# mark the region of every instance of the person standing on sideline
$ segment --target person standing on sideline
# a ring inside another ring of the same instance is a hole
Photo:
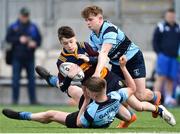
[[[12,45],[12,70],[12,86],[13,90],[12,94],[13,104],[17,104],[18,102],[19,96],[19,92],[21,73],[22,69],[25,68],[27,73],[28,83],[28,90],[30,102],[31,104],[35,104],[37,103],[35,91],[35,73],[34,68],[35,60],[34,53],[37,47],[39,47],[41,43],[41,35],[36,25],[30,21],[30,12],[28,8],[24,7],[20,10],[18,20],[13,23],[8,27],[6,37],[6,41]]]
[[[177,67],[178,63],[176,58],[178,57],[178,51],[180,40],[180,26],[176,23],[175,18],[175,13],[174,9],[169,9],[165,12],[165,16],[164,21],[158,23],[158,24],[154,31],[153,38],[153,48],[157,55],[156,72],[157,75],[156,80],[154,86],[154,90],[160,90],[164,89],[165,93],[164,98],[165,96],[165,100],[164,102],[166,106],[172,106],[176,105],[176,103],[175,99],[172,98],[174,82],[176,81],[177,76]]]

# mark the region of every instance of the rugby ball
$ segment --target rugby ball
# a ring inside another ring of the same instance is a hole
[[[67,77],[68,73],[72,64],[73,65],[75,64],[71,62],[65,62],[61,64],[59,68],[61,74],[65,77]],[[79,73],[78,73],[74,76],[73,81],[82,81],[84,77],[84,73],[82,69],[78,66],[78,70],[80,70]],[[77,69],[76,67],[75,69]]]

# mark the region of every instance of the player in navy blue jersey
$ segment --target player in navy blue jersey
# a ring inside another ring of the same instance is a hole
[[[57,67],[59,70],[61,63],[67,62],[71,62],[76,64],[80,66],[84,72],[85,73],[85,77],[82,82],[86,80],[87,78],[91,77],[95,70],[97,62],[97,58],[98,54],[97,52],[93,50],[89,44],[85,42],[77,42],[76,37],[74,32],[71,27],[65,26],[63,26],[58,29],[58,36],[60,43],[63,47],[61,51],[60,55],[57,61]],[[60,69],[59,72],[58,77],[56,76],[51,75],[47,70],[40,66],[36,66],[36,72],[43,78],[47,81],[49,85],[59,88],[62,92],[65,92],[76,101],[80,108],[82,104],[84,99],[82,95],[83,93],[81,88],[71,83],[72,79],[68,77],[68,76],[64,78],[62,74],[60,73]],[[108,68],[104,67],[101,73],[101,78],[104,78],[107,82],[107,93],[111,92],[112,91],[117,90],[125,86],[125,85],[122,80],[119,76],[109,71]],[[124,107],[124,109],[120,112],[121,114],[121,118],[128,121],[132,122],[136,120],[136,115]],[[69,71],[69,74],[71,74],[71,71]],[[72,70],[74,69],[72,66]]]
[[[36,67],[36,72],[41,76],[46,79],[48,83],[52,86],[58,87],[61,91],[66,92],[69,96],[74,98],[79,103],[79,99],[82,94],[82,90],[79,90],[79,88],[70,84],[72,80],[73,79],[71,79],[67,77],[64,78],[59,69],[61,64],[65,62],[71,62],[76,64],[81,67],[85,74],[85,78],[82,82],[91,76],[94,72],[97,64],[97,60],[98,52],[94,51],[91,47],[87,42],[78,42],[77,40],[74,32],[70,27],[66,26],[63,26],[58,29],[58,36],[60,43],[63,47],[57,61],[57,67],[59,71],[58,76],[53,76],[49,74],[47,74],[45,69],[44,68],[40,66]],[[113,90],[119,89],[125,86],[121,78],[117,75],[109,71],[108,68],[104,67],[101,72],[101,78],[103,78],[107,81],[108,89],[115,89]],[[73,90],[77,90],[75,94]],[[109,90],[106,92],[110,92]]]
[[[7,117],[13,119],[24,120],[35,121],[43,123],[49,123],[53,121],[68,126],[66,127],[75,128],[81,127],[88,128],[105,128],[110,126],[110,125],[114,120],[117,115],[119,115],[119,109],[121,109],[123,105],[121,104],[123,103],[131,98],[135,91],[135,85],[134,81],[129,74],[125,66],[126,65],[126,61],[124,57],[120,57],[121,68],[124,73],[124,75],[130,87],[123,88],[116,91],[113,91],[107,94],[106,92],[107,88],[107,85],[105,80],[101,78],[97,77],[92,77],[86,80],[83,84],[83,93],[85,100],[84,98],[83,104],[79,111],[73,113],[69,113],[60,111],[51,110],[44,112],[35,113],[27,112],[17,112],[10,109],[3,109],[2,113]],[[141,106],[145,105],[149,105],[148,107],[150,112],[153,112],[152,111],[156,113],[161,117],[169,124],[173,126],[177,123],[174,117],[165,107],[161,105],[159,106],[155,106],[150,103],[146,102],[139,102],[137,99],[136,103]],[[68,77],[73,78],[78,72],[78,70],[74,69]],[[91,102],[89,101],[92,100]],[[146,109],[141,109],[144,110]]]
[[[134,80],[136,85],[136,91],[135,95],[139,100],[152,102],[154,104],[159,105],[160,103],[161,96],[160,92],[156,91],[157,92],[153,92],[145,87],[145,81],[146,73],[143,55],[138,46],[129,39],[122,30],[110,22],[103,19],[103,11],[100,7],[96,6],[88,6],[83,9],[81,13],[82,17],[84,18],[89,29],[92,31],[89,40],[90,44],[94,50],[99,51],[98,61],[95,72],[93,75],[99,77],[102,69],[105,65],[107,61],[108,56],[110,60],[110,64],[112,65],[111,71],[117,74],[122,78],[124,78],[122,71],[119,67],[118,60],[122,55],[126,56],[128,61],[127,64],[127,68]],[[153,117],[157,117],[157,114],[153,114]]]
[[[65,62],[71,62],[75,63],[81,67],[84,71],[85,75],[85,79],[83,81],[90,77],[91,77],[95,70],[97,62],[97,57],[98,53],[93,51],[93,49],[87,44],[89,43],[78,43],[76,40],[75,35],[73,31],[70,27],[65,26],[58,29],[58,35],[61,45],[62,43],[63,49],[59,57],[57,64],[58,69],[61,64]],[[80,108],[83,102],[82,90],[80,87],[71,84],[72,79],[68,77],[64,78],[59,72],[59,77],[50,75],[47,70],[41,67],[37,67],[36,70],[40,76],[41,76],[46,79],[46,80],[50,85],[55,86],[61,89],[61,91],[66,92],[71,97],[76,100],[77,104],[79,102],[79,106]],[[107,82],[107,93],[111,92],[112,91],[118,90],[123,87],[120,83],[122,83],[121,78],[119,77],[115,74],[111,72],[109,72],[107,68],[102,69],[101,77],[104,78]],[[121,112],[120,110],[121,117],[122,119],[128,121],[123,125],[122,126],[123,122],[118,125],[118,127],[123,128],[121,127],[125,128],[129,126],[130,124],[136,120],[136,114],[131,111],[124,108]],[[128,103],[131,107],[138,111],[148,110],[149,112],[151,106],[147,105],[140,105],[137,99],[134,95],[129,99]],[[72,66],[72,69],[70,69],[69,74],[71,74],[71,70],[75,69]],[[129,86],[128,84],[125,86]]]
[[[113,91],[107,94],[106,92],[107,88],[107,85],[105,80],[101,78],[97,77],[92,77],[86,80],[83,84],[83,93],[85,98],[83,102],[83,104],[79,111],[73,113],[69,113],[65,112],[52,110],[44,112],[35,113],[27,112],[17,112],[10,109],[3,109],[2,113],[7,117],[10,118],[14,119],[23,120],[35,121],[43,123],[49,123],[53,121],[68,126],[66,127],[75,128],[81,127],[88,128],[105,128],[110,126],[110,125],[114,120],[117,114],[119,115],[119,109],[123,107],[122,103],[129,100],[135,91],[135,85],[134,81],[128,72],[125,66],[126,66],[126,61],[125,57],[121,57],[120,60],[121,68],[125,77],[127,83],[128,83],[129,87],[123,88],[116,91]],[[138,102],[137,100],[138,105],[149,105],[149,111],[157,113],[161,117],[169,124],[173,126],[176,124],[175,118],[174,117],[165,107],[161,105],[159,106],[155,106],[150,103],[146,102]],[[68,77],[73,78],[78,72],[79,71],[74,69]],[[92,102],[89,101],[92,100]]]

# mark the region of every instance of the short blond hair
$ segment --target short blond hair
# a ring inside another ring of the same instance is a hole
[[[84,9],[81,13],[81,16],[85,19],[87,19],[90,15],[97,16],[98,14],[103,15],[103,11],[100,7],[93,5],[95,6],[89,6],[85,8]]]

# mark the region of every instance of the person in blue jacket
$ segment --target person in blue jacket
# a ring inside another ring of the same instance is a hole
[[[16,104],[18,103],[19,95],[20,80],[21,76],[20,75],[23,68],[25,68],[27,73],[28,83],[28,90],[30,102],[32,104],[36,104],[37,102],[35,92],[35,76],[34,65],[35,59],[34,55],[36,48],[40,46],[41,42],[41,35],[36,25],[30,21],[30,12],[28,8],[24,7],[20,9],[18,20],[11,24],[8,28],[6,36],[6,41],[10,44],[12,45],[12,72],[12,85],[13,91],[12,95],[13,103]]]
[[[163,85],[164,85],[165,95],[165,105],[169,106],[173,106],[176,105],[175,99],[172,98],[173,90],[173,85],[177,78],[177,69],[178,63],[176,59],[178,56],[178,50],[180,42],[180,28],[179,24],[176,23],[175,18],[175,13],[174,9],[168,9],[165,13],[165,17],[164,21],[158,23],[157,26],[154,31],[153,38],[153,48],[157,55],[156,71],[157,75],[156,81],[154,86],[154,90],[159,90],[163,89]]]

